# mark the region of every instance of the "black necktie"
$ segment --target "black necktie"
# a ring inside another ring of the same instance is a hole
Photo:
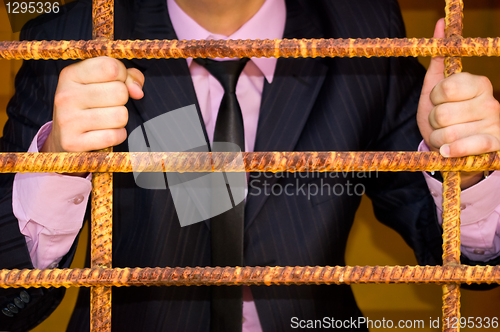
[[[224,95],[221,102],[216,122],[214,137],[214,142],[226,142],[233,143],[239,146],[241,151],[245,151],[244,125],[241,110],[235,92],[238,78],[249,59],[245,58],[235,61],[217,61],[201,58],[193,60],[203,66],[220,82],[224,90]],[[211,248],[212,266],[243,266],[243,238],[244,216],[244,201],[229,210],[211,219]],[[242,327],[243,286],[213,286],[212,291],[211,316],[211,332],[241,331]],[[213,151],[217,150],[215,143]],[[227,184],[229,194],[231,190]]]

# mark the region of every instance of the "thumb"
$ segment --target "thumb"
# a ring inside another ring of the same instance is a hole
[[[434,151],[435,149],[430,143],[430,135],[434,130],[429,122],[429,116],[434,106],[430,99],[430,95],[435,86],[444,79],[444,72],[445,66],[443,57],[433,57],[431,61],[425,77],[421,92],[417,115],[417,122],[422,136],[427,145]],[[440,19],[436,25],[434,33],[434,38],[441,38],[445,37],[445,23],[444,19]]]
[[[422,95],[428,96],[432,90],[440,81],[444,79],[444,71],[445,67],[444,62],[444,57],[432,57],[429,67],[426,74],[422,90]],[[445,38],[445,24],[444,17],[437,22],[435,29],[433,38]]]

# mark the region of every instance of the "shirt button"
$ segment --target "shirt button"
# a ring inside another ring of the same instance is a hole
[[[467,206],[465,205],[467,204],[461,204],[460,208],[461,210],[465,210]]]
[[[23,309],[25,306],[24,302],[18,297],[17,296],[14,300],[14,303],[18,308]]]
[[[30,302],[30,298],[29,294],[25,291],[23,291],[25,290],[21,291],[19,295],[22,301],[27,304],[28,303]]]
[[[431,194],[433,197],[437,197],[438,195],[436,192],[432,191],[431,190]]]
[[[485,254],[485,250],[479,249],[475,249],[474,248],[473,253],[479,255],[483,255]]]
[[[14,304],[10,303],[7,305],[7,309],[12,313],[16,314],[20,311],[18,309]]]
[[[14,314],[13,313],[8,310],[10,309],[4,308],[3,307],[2,312],[3,314],[8,317],[14,317]]]
[[[73,199],[73,203],[76,205],[78,205],[82,203],[84,199],[83,195],[79,195],[77,196]]]

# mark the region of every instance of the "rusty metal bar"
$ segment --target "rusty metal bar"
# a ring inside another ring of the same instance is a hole
[[[460,195],[461,190],[460,186],[461,180],[459,172],[444,172],[443,178],[443,266],[448,267],[452,267],[460,265]],[[442,330],[448,332],[460,332],[460,324],[449,324],[450,322],[459,321],[461,316],[460,309],[460,284],[456,283],[443,285],[443,305],[442,310],[443,314],[442,321],[443,325]],[[458,41],[462,40],[463,24],[463,0],[446,0],[445,13],[445,36],[450,39]],[[455,56],[445,57],[445,77],[462,72],[462,61],[460,57]]]
[[[112,201],[113,189],[112,185],[113,173],[94,173],[92,177],[91,227],[91,267],[112,268]],[[91,331],[111,331],[111,287],[104,287],[100,286],[91,288]]]
[[[460,283],[500,283],[500,266],[475,267],[460,265],[460,176],[458,171],[474,171],[500,169],[500,153],[491,153],[476,157],[442,159],[437,153],[397,152],[268,152],[243,154],[243,161],[237,161],[236,155],[228,153],[207,154],[199,153],[113,153],[108,150],[100,153],[74,154],[0,154],[0,172],[94,172],[92,197],[92,269],[16,270],[0,270],[0,288],[17,287],[92,287],[91,314],[91,330],[96,331],[111,331],[111,286],[140,286],[239,285],[339,284],[364,283],[443,283],[443,331],[460,331],[445,325],[445,319],[460,318]],[[443,188],[443,266],[327,267],[146,268],[111,268],[111,250],[112,174],[107,172],[151,171],[190,172],[221,171],[223,165],[225,171],[267,171],[272,172],[325,171],[445,171]],[[93,0],[93,41],[40,41],[0,42],[0,59],[83,59],[105,55],[117,58],[253,57],[341,57],[446,56],[446,77],[462,70],[461,57],[478,56],[500,56],[500,38],[462,38],[463,0],[446,0],[446,39],[324,39],[233,41],[189,41],[165,40],[143,41],[113,41],[113,0]]]
[[[443,172],[443,183],[443,266],[448,267],[455,267],[460,265],[460,181],[460,172]],[[460,321],[460,285],[456,283],[454,284],[447,284],[443,285],[443,331],[460,331],[460,324],[450,324],[450,322]]]
[[[219,172],[223,170],[229,172],[306,172],[331,172],[350,171],[354,172],[419,171],[471,171],[500,170],[500,152],[460,158],[442,158],[438,152],[246,152],[242,153],[242,159],[238,159],[239,154],[230,152],[216,152],[212,153],[196,152],[169,152],[135,153],[114,152],[108,153],[94,152],[92,153],[0,153],[0,173],[15,173],[58,172],[62,173],[81,172],[164,172]]]
[[[91,228],[91,267],[112,268],[112,227],[113,173],[105,173],[97,172],[92,174]],[[97,287],[91,287],[90,302],[90,325],[91,331],[104,332],[111,332],[111,287],[107,286],[99,286]],[[92,22],[93,26],[92,31],[93,39],[101,41],[112,41],[114,37],[114,0],[93,0],[92,15]],[[103,152],[112,152],[113,148],[108,148],[100,151]]]
[[[460,265],[460,201],[460,190],[460,172],[444,172],[443,175],[444,182],[443,183],[443,265]]]
[[[168,58],[209,57],[290,57],[294,58],[303,57],[380,57],[421,56],[425,57],[446,56],[476,57],[481,56],[500,56],[500,38],[457,38],[435,39],[418,38],[402,39],[292,39],[270,40],[145,40],[53,41],[0,41],[0,59],[83,59],[101,56],[107,56],[115,58],[145,58],[149,59]]]
[[[202,267],[130,268],[55,269],[39,270],[0,270],[0,288],[21,287],[89,287],[98,285],[119,287],[134,286],[189,286],[232,285],[254,285],[329,284],[405,283],[420,284],[437,283],[500,284],[500,266],[472,266],[461,265],[457,266],[375,266],[275,267]]]
[[[93,0],[92,13],[92,37],[94,40],[105,41],[112,41],[114,38],[114,0]]]

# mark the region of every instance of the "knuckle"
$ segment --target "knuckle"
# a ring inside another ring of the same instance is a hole
[[[488,91],[492,91],[493,89],[493,87],[491,81],[485,76],[478,76],[478,81],[481,86]]]
[[[499,123],[498,121],[491,125],[491,129],[493,136],[497,138],[498,139],[500,139],[500,121]]]
[[[110,58],[103,58],[100,67],[105,78],[106,79],[110,81],[116,80],[120,75],[120,69],[121,69],[117,60]]]
[[[445,142],[443,143],[452,143],[458,140],[459,136],[458,132],[454,129],[450,128],[447,128],[443,130],[443,138]]]
[[[116,130],[116,145],[120,144],[125,141],[127,137],[127,133],[125,128],[121,128],[123,129]]]
[[[125,127],[128,121],[128,111],[126,107],[124,106],[119,106],[121,107],[117,107],[113,115],[114,119],[119,127]]]
[[[488,99],[483,102],[482,107],[486,110],[488,110],[494,112],[498,119],[499,121],[500,119],[500,103],[494,98],[486,98]]]
[[[445,79],[445,80],[441,82],[441,90],[446,100],[453,100],[455,96],[456,92],[458,88],[458,83],[454,81],[456,80],[450,79]]]
[[[113,94],[115,94],[116,101],[117,105],[124,105],[128,102],[129,96],[128,90],[125,84],[120,82],[116,82],[114,85],[113,90]]]
[[[496,149],[496,145],[492,139],[486,139],[488,138],[484,139],[483,148],[484,148],[483,152],[485,153],[495,151]]]
[[[54,106],[59,108],[69,104],[70,103],[71,103],[74,99],[73,93],[68,89],[58,89],[54,97]]]
[[[439,141],[439,133],[438,131],[434,131],[430,134],[429,139],[429,140],[431,144],[434,148],[439,148],[441,145]]]
[[[436,124],[440,127],[445,127],[449,125],[450,123],[451,118],[451,114],[448,108],[443,105],[442,105],[435,107],[434,116],[434,120]]]
[[[123,127],[122,129],[116,129],[111,131],[110,134],[105,136],[104,140],[105,140],[104,144],[108,147],[113,146],[115,146],[121,143],[125,140],[127,136],[126,131]]]
[[[61,71],[59,75],[60,79],[71,79],[74,74],[74,70],[72,65],[70,65],[65,67],[61,70]]]

